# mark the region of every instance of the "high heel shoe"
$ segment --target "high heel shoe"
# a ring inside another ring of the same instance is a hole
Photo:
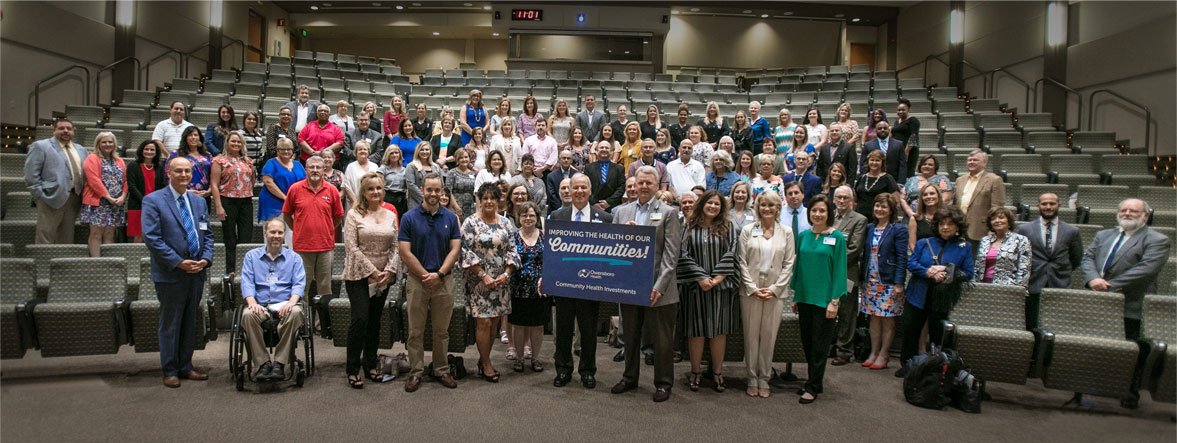
[[[871,358],[866,360],[861,363],[861,366],[864,367],[868,368],[872,366],[875,359],[876,358]]]
[[[875,363],[868,367],[872,370],[881,370],[887,368],[889,363],[889,357],[885,357],[881,359],[876,359]],[[881,365],[880,363],[881,360]]]
[[[687,383],[688,387],[691,391],[695,392],[699,391],[700,383],[699,385],[701,374],[698,372],[689,372],[687,378]]]
[[[715,383],[714,390],[719,393],[725,392],[726,388],[723,373],[713,373],[713,380]]]
[[[477,373],[480,377],[489,382],[494,383],[498,383],[500,378],[500,374],[496,371],[493,375],[485,372],[483,366],[483,362],[480,360],[478,364]]]

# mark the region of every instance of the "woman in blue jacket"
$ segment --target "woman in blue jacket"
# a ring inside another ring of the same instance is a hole
[[[861,365],[874,370],[886,369],[890,359],[888,354],[894,334],[895,319],[903,313],[904,289],[907,266],[907,228],[896,222],[897,204],[892,194],[880,194],[874,198],[873,214],[876,221],[866,227],[866,249],[860,258],[861,281],[866,282],[861,286],[859,307],[861,312],[870,316],[871,354]]]
[[[906,289],[906,301],[903,311],[903,341],[901,358],[904,365],[895,373],[896,377],[904,377],[909,369],[906,362],[918,353],[922,330],[926,321],[929,341],[940,345],[943,334],[943,323],[951,310],[951,304],[929,298],[929,291],[932,284],[945,282],[949,276],[947,267],[950,263],[956,269],[951,278],[958,282],[971,280],[974,272],[974,261],[971,244],[960,234],[967,231],[967,226],[963,213],[956,206],[948,206],[937,211],[932,221],[937,230],[937,236],[918,241],[908,261],[908,270],[912,273]]]

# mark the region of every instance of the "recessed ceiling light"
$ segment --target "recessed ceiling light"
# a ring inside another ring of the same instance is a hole
[[[691,8],[690,11],[693,12],[698,12],[701,10],[698,8]]]
[[[760,18],[768,18],[769,16],[769,14],[761,14]]]
[[[673,13],[672,14],[676,15],[680,14],[680,11],[676,10],[675,10],[671,12]]]
[[[493,8],[489,5],[484,5],[483,8],[483,10],[487,10],[488,11],[492,9]]]
[[[792,11],[786,11],[788,12],[784,12],[783,15],[788,16],[790,16],[794,14]]]
[[[859,18],[853,18],[851,21],[856,23],[861,21],[861,19]]]
[[[433,34],[431,35],[436,36],[440,36],[440,32],[435,31],[431,33]]]
[[[644,39],[643,44],[649,44],[649,41],[647,40],[645,40]]]
[[[499,32],[495,32],[491,34],[493,35],[491,36],[497,37],[501,36]]]
[[[630,54],[631,51],[627,50],[623,52],[625,53],[623,54]]]
[[[422,4],[418,2],[414,2],[410,4],[415,7],[420,7],[421,5]]]
[[[742,13],[747,14],[749,14],[753,12],[752,10],[743,10]]]
[[[331,7],[332,5],[332,3],[323,3],[323,6],[327,7]]]
[[[404,8],[404,6],[402,5],[397,5],[396,4],[395,9],[399,10],[403,10]]]
[[[841,18],[845,17],[845,14],[835,14],[834,17],[837,18]]]
[[[383,5],[382,4],[378,2],[374,2],[371,4],[375,7],[379,7]]]
[[[316,5],[311,5],[310,8],[312,10],[316,10],[316,11],[320,8]]]
[[[470,7],[474,5],[471,3],[463,3],[463,6]]]

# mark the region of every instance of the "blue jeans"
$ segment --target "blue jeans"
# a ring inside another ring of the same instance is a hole
[[[159,339],[160,359],[164,378],[193,370],[191,362],[195,347],[199,305],[203,291],[206,273],[182,276],[175,282],[165,283],[155,282],[158,299],[160,303]]]

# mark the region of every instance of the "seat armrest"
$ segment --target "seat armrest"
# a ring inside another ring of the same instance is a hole
[[[1163,370],[1164,356],[1167,351],[1167,343],[1159,340],[1153,340],[1148,342],[1150,352],[1148,354],[1144,363],[1142,374],[1141,384],[1151,390],[1153,389],[1158,378]]]
[[[1055,184],[1059,183],[1059,172],[1055,171],[1049,171],[1046,175],[1047,183],[1051,184]]]
[[[1053,350],[1053,345],[1055,338],[1055,334],[1051,328],[1038,328],[1031,331],[1035,336],[1035,347],[1033,355],[1034,359],[1031,370],[1030,378],[1042,378],[1048,368],[1050,355]]]
[[[943,330],[943,334],[940,340],[942,348],[955,349],[956,327],[955,323],[949,320],[942,320]]]

